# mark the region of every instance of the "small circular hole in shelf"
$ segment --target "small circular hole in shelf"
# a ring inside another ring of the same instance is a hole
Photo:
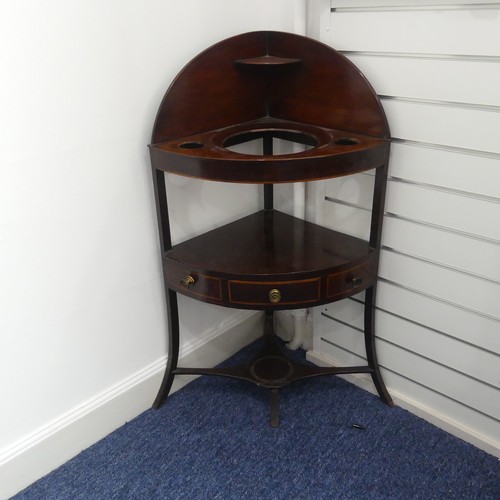
[[[347,137],[343,137],[335,140],[334,143],[338,145],[343,145],[347,146],[348,145],[353,145],[358,144],[361,142],[359,140],[352,138]]]
[[[202,142],[194,141],[190,141],[179,144],[178,147],[184,149],[196,149],[204,147],[204,145]]]

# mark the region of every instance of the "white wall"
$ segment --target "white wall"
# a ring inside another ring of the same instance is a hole
[[[328,26],[321,33],[326,41],[349,57],[366,75],[381,98],[394,138],[391,154],[376,317],[378,354],[384,378],[397,403],[492,453],[500,455],[500,225],[500,148],[498,138],[500,127],[500,2],[440,1],[332,0]],[[362,334],[362,296],[318,309],[313,359],[337,364],[358,364],[364,353]],[[325,182],[324,223],[362,237],[367,235],[369,215],[369,194],[374,178],[365,174]]]
[[[60,458],[37,456],[36,444],[92,411],[133,381],[161,373],[166,357],[164,302],[147,145],[159,103],[171,80],[189,59],[207,46],[232,35],[252,30],[267,29],[302,32],[304,28],[303,1],[275,0],[182,0],[103,1],[89,0],[20,0],[0,4],[0,69],[2,74],[0,111],[0,391],[2,403],[0,423],[0,497],[11,494],[77,451],[71,437],[54,451]],[[260,203],[256,188],[174,180],[172,185],[174,240],[251,211]],[[242,313],[185,300],[181,300],[181,312],[188,310],[191,318],[182,324],[184,352],[203,342],[199,334],[207,331],[214,337],[223,326],[233,326],[246,317]],[[127,398],[105,426],[98,421],[81,427],[82,440],[76,446],[84,446],[145,407],[140,406],[130,411]],[[140,401],[152,402],[157,387],[153,383]],[[30,465],[16,460],[31,450]]]

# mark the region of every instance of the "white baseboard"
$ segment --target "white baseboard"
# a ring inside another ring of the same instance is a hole
[[[477,432],[476,430],[468,428],[461,424],[415,400],[388,387],[390,394],[396,405],[401,407],[453,435],[499,458],[500,458],[500,442],[494,440]],[[340,375],[341,378],[373,394],[377,394],[370,375],[368,374],[349,374],[347,375]],[[319,366],[335,366],[334,362],[329,358],[309,350],[306,357],[309,361]]]
[[[82,451],[151,407],[153,401],[162,379],[166,363],[166,356],[120,382],[120,383],[49,424],[5,450],[0,451],[0,499],[7,499],[58,467]],[[182,350],[180,356],[179,364],[186,366],[214,366],[223,361],[257,338],[262,334],[263,314],[256,312],[242,311],[234,320],[224,326],[224,329],[214,332]],[[181,376],[175,378],[172,392],[176,391],[196,377]]]

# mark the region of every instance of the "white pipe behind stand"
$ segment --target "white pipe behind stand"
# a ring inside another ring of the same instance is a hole
[[[291,312],[294,319],[294,330],[292,338],[287,345],[288,349],[295,350],[302,347],[307,337],[307,316],[308,314],[307,309],[296,309]],[[293,188],[294,216],[301,219],[305,219],[306,197],[306,190],[305,183],[294,183]]]

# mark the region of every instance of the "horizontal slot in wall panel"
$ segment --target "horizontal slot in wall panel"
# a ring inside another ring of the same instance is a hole
[[[341,345],[342,343],[338,341],[337,335],[338,329],[337,325],[333,325],[334,331],[328,331],[328,328],[332,326],[332,322],[329,318],[321,317],[323,333],[321,337],[321,348],[320,353],[324,356],[332,360],[336,365],[343,366],[353,366],[366,364],[366,357],[364,352],[361,348],[361,345],[355,336],[353,331],[351,340],[353,343],[357,341],[359,345],[359,349],[355,349],[353,345],[348,345],[347,348]],[[380,347],[378,343],[376,347]]]
[[[376,329],[377,337],[404,348],[490,385],[500,390],[500,380],[498,374],[498,368],[500,361],[500,356],[470,345],[448,335],[440,334],[423,326],[378,309],[376,313]],[[359,330],[363,328],[363,310],[362,305],[353,301],[344,301],[348,307],[335,303],[324,312],[333,322],[332,331],[336,330],[338,323],[347,324]],[[332,333],[334,338],[336,333]]]
[[[390,392],[397,391],[429,409],[434,413],[439,413],[471,429],[478,429],[490,441],[497,441],[500,434],[500,422],[496,419],[468,407],[446,395],[435,391],[390,369],[382,368],[382,375]],[[361,363],[363,358],[339,348],[323,340],[319,351],[322,356],[331,360],[333,364],[341,366],[355,365]]]
[[[378,356],[380,365],[447,396],[481,412],[495,419],[500,419],[500,401],[498,389],[482,383],[454,370],[381,339],[377,342]],[[347,352],[351,352],[364,359],[364,347],[362,334],[345,326],[341,326],[330,339],[323,337],[327,340]]]
[[[402,288],[395,284],[383,282],[378,283],[377,304],[378,308],[388,311],[435,330],[456,338],[462,341],[497,354],[500,354],[500,322],[484,316],[478,315],[454,305],[436,300],[416,292]]]
[[[500,202],[500,157],[490,157],[456,151],[418,145],[394,143],[391,145],[390,168],[390,175],[413,182],[445,187],[451,189],[472,193],[483,196],[497,198]]]
[[[431,295],[483,314],[495,319],[500,319],[500,285],[476,278],[392,252],[383,249],[381,256],[379,276],[387,280],[401,284],[406,287]]]
[[[500,382],[498,374],[499,356],[470,346],[448,336],[440,335],[423,327],[381,311],[377,311],[377,331],[380,338],[402,347],[480,381],[488,384],[497,389],[497,397],[500,402]],[[500,410],[497,415],[500,419]]]
[[[389,390],[395,395],[395,390],[413,404],[418,401],[418,407],[422,408],[425,412],[435,416],[440,421],[450,421],[469,432],[481,436],[481,440],[496,443],[500,434],[500,422],[496,419],[486,415],[455,400],[446,395],[442,394],[389,369],[381,368],[382,374]],[[362,358],[339,348],[325,341],[321,341],[321,347],[318,351],[323,359],[329,359],[335,365],[342,366],[354,365],[362,363]],[[366,375],[365,380],[375,393],[370,377]],[[474,429],[480,429],[479,433]]]
[[[350,352],[355,354],[366,363],[366,357],[364,343],[363,334],[346,325],[339,324],[333,321],[329,318],[325,318],[334,324],[330,325],[334,328],[331,332],[326,331],[322,336],[322,338],[347,352]],[[378,346],[382,349],[382,344],[378,342]]]
[[[325,218],[324,225],[337,231],[342,232],[368,241],[369,236],[371,216],[371,211],[349,206],[326,200],[324,209],[325,213]]]
[[[366,8],[385,9],[409,8],[413,9],[426,8],[442,8],[465,7],[470,8],[473,4],[474,0],[395,0],[391,1],[371,0],[331,0],[331,8],[366,9]],[[480,5],[498,4],[498,0],[480,0]]]
[[[500,284],[500,244],[487,242],[397,218],[385,217],[383,231],[383,245],[402,253],[432,261],[465,272],[496,281]]]
[[[432,58],[414,57],[410,54],[402,56],[359,54],[347,52],[347,56],[366,76],[378,94],[391,96],[492,106],[500,106],[500,94],[498,90],[500,79],[500,63],[491,61],[448,59],[441,57]]]
[[[359,330],[363,330],[364,320],[364,301],[350,300],[342,300],[321,307],[321,314],[322,314],[339,321],[350,325]],[[336,329],[335,322],[331,326],[332,331]]]
[[[326,181],[325,192],[326,197],[332,198],[336,200],[344,201],[358,205],[366,209],[371,210],[371,205],[373,196],[374,180],[374,175],[364,174],[356,174],[351,176],[339,177]]]
[[[389,99],[382,99],[383,106],[390,124],[392,137],[396,138],[475,150],[487,152],[500,153],[500,142],[497,137],[500,129],[500,112],[455,106],[438,105],[429,103],[401,101]]]
[[[447,304],[387,282],[382,281],[378,283],[377,304],[377,309],[399,316],[435,332],[436,336],[441,335],[448,336],[472,347],[483,350],[500,357],[500,321],[496,321],[486,317],[479,316],[461,308]],[[360,294],[353,299],[335,302],[321,308],[322,312],[354,327],[359,329],[363,328],[364,310],[364,294]]]
[[[460,401],[456,401],[446,395],[434,391],[400,374],[387,370],[383,370],[384,379],[390,388],[399,393],[409,397],[412,403],[418,401],[419,405],[426,413],[437,414],[439,420],[442,426],[443,419],[446,424],[451,420],[456,426],[457,422],[463,431],[464,426],[467,433],[474,435],[480,435],[483,442],[487,441],[491,448],[487,450],[493,453],[495,449],[495,445],[500,445],[499,439],[500,433],[500,422],[496,419],[477,411],[473,408],[463,405]],[[498,447],[495,452],[498,454]]]
[[[498,368],[500,361],[500,165],[500,2],[401,0],[332,0],[329,44],[343,52],[363,72],[381,98],[394,139],[392,144],[376,308],[377,350],[383,376],[389,390],[398,391],[403,399],[444,422],[449,419],[471,435],[481,436],[494,447],[500,437],[500,402]],[[365,355],[362,331],[364,322],[363,297],[330,304],[315,312],[319,329],[315,332],[314,351],[340,365],[360,363]],[[344,216],[343,230],[350,233],[349,221],[359,230],[368,213],[355,185],[328,185],[324,212],[325,224],[331,227]]]
[[[445,227],[500,242],[500,203],[496,203],[426,188],[426,187],[393,181],[389,181],[385,208],[386,212],[399,216]]]
[[[477,55],[500,56],[500,19],[498,7],[490,9],[432,10],[393,11],[387,10],[368,12],[359,12],[337,11],[332,14],[330,44],[339,50],[390,52],[407,52],[462,55]]]
[[[421,357],[415,355],[389,343],[385,343],[380,349],[380,361],[383,366],[390,366],[391,370],[464,404],[495,419],[500,419],[500,407],[498,390],[488,385],[482,384],[466,376]]]

